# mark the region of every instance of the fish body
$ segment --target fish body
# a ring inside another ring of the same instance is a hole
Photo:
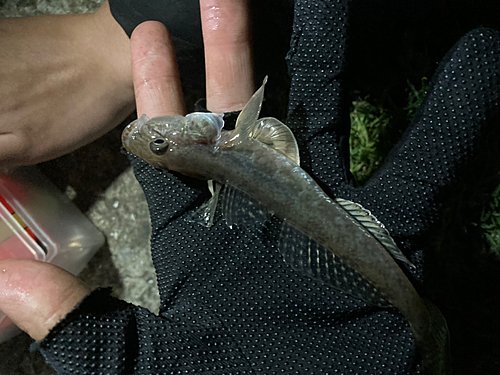
[[[437,309],[422,299],[384,244],[342,204],[343,200],[331,199],[299,165],[298,151],[295,141],[288,128],[275,119],[258,119],[263,93],[262,86],[247,105],[238,118],[235,131],[223,134],[221,117],[215,114],[191,114],[185,118],[181,116],[160,117],[153,119],[141,118],[125,129],[122,140],[126,149],[157,167],[231,186],[245,193],[289,226],[311,239],[305,249],[288,245],[287,254],[294,253],[301,260],[295,261],[289,257],[292,267],[326,284],[349,293],[370,303],[384,306],[388,304],[398,309],[408,321],[420,350],[432,374],[446,374],[445,342],[447,338],[447,329],[444,320]],[[340,278],[352,280],[358,285],[351,285],[332,276],[338,270],[331,270],[339,264],[337,258],[351,270]],[[157,143],[163,145],[163,141],[169,145],[158,151]],[[196,129],[194,139],[186,128]],[[363,210],[360,206],[350,204],[351,208]],[[361,215],[371,215],[366,211],[361,211]],[[369,287],[364,288],[361,278]],[[317,245],[313,249],[311,241]]]

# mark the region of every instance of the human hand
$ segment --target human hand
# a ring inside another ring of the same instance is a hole
[[[107,2],[94,14],[32,17],[0,20],[0,47],[3,52],[0,58],[0,163],[0,169],[7,169],[22,165],[33,164],[61,156],[91,142],[107,132],[126,118],[134,110],[133,91],[130,64],[130,49],[128,37],[113,18]]]
[[[87,295],[89,290],[81,281],[63,270],[50,264],[33,261],[11,259],[0,261],[0,285],[2,289],[0,296],[0,309],[34,339],[39,341]],[[230,111],[241,109],[253,92],[253,76],[251,46],[247,6],[245,2],[230,1],[222,5],[213,7],[206,0],[202,5],[206,57],[207,61],[207,91],[208,107],[216,111]],[[137,27],[131,39],[132,53],[132,65],[138,112],[154,116],[168,114],[185,114],[184,106],[175,56],[170,36],[163,25],[155,22],[147,22]]]
[[[0,20],[1,39],[0,44],[5,52],[0,58],[2,85],[0,89],[0,169],[34,163],[61,155],[92,141],[112,128],[133,110],[133,91],[130,64],[130,52],[129,39],[110,14],[109,6],[106,2],[97,13],[82,15],[39,17]],[[9,259],[0,261],[0,282],[2,290],[0,294],[0,309],[35,340],[39,340],[89,292],[88,288],[76,278],[55,266],[34,261]]]
[[[469,147],[469,139],[477,137],[484,122],[467,119],[467,114],[462,112],[460,122],[466,123],[465,134],[457,138],[452,127],[436,129],[433,124],[442,120],[433,108],[440,108],[443,116],[461,91],[454,89],[448,100],[443,100],[447,80],[454,75],[457,68],[454,61],[466,61],[460,46],[473,47],[483,58],[471,69],[483,70],[496,59],[486,53],[488,44],[496,37],[489,32],[481,36],[467,36],[451,54],[453,59],[444,61],[435,80],[444,86],[436,87],[423,106],[414,126],[395,149],[388,162],[366,186],[356,189],[348,184],[348,159],[345,154],[349,132],[349,127],[340,105],[343,63],[332,65],[330,60],[324,58],[333,47],[321,42],[321,31],[330,20],[319,17],[320,12],[309,14],[315,8],[303,6],[297,20],[302,20],[307,25],[296,25],[299,32],[291,44],[296,47],[289,56],[292,85],[289,116],[286,122],[294,131],[299,141],[304,168],[320,181],[331,196],[346,198],[361,203],[368,208],[384,223],[417,266],[414,276],[421,279],[423,266],[422,251],[416,251],[439,218],[443,191],[449,191],[463,166],[468,163],[470,152],[477,152],[477,146]],[[194,271],[205,270],[216,272],[205,264],[212,264],[205,258],[193,259],[189,250],[203,254],[207,252],[221,263],[216,267],[226,267],[228,260],[215,251],[205,250],[206,243],[230,251],[234,260],[244,255],[247,263],[262,271],[269,284],[280,285],[270,274],[279,274],[276,263],[264,268],[261,263],[265,253],[269,257],[276,255],[269,242],[252,229],[243,229],[237,234],[224,232],[224,225],[219,223],[208,232],[183,221],[185,213],[202,201],[203,195],[192,182],[174,175],[153,170],[140,161],[134,160],[136,174],[144,189],[150,203],[153,226],[158,228],[152,241],[154,253],[158,254],[156,264],[159,274],[174,284],[182,285],[182,289],[173,289],[172,284],[166,286],[166,302],[172,294],[179,295],[183,306],[190,306],[188,297],[196,294],[196,288],[191,284],[187,285],[184,278],[194,274],[204,281],[204,285],[211,285],[206,276]],[[352,301],[345,313],[363,317],[358,327],[344,321],[345,335],[357,335],[359,327],[371,327],[374,332],[362,350],[365,354],[381,348],[381,359],[361,360],[350,352],[329,357],[333,362],[321,362],[321,369],[361,369],[375,373],[387,369],[393,373],[406,373],[422,366],[418,356],[407,356],[415,347],[406,322],[385,311],[363,311],[366,307]],[[251,316],[262,323],[262,314],[270,316],[280,310],[283,314],[281,322],[265,323],[281,325],[293,318],[284,306],[274,306],[275,310],[260,301],[255,308],[259,312]],[[248,298],[248,294],[235,292],[245,283],[236,276],[231,285],[224,290],[236,293],[243,299]],[[495,116],[495,92],[494,88],[490,97],[481,110]],[[329,293],[325,305],[333,310],[333,305],[342,304],[338,294]],[[427,142],[436,133],[450,132],[441,136],[440,147]],[[300,288],[297,276],[289,278],[288,289]],[[305,294],[313,301],[320,286],[315,285]],[[167,239],[179,247],[165,252]],[[447,150],[467,148],[467,153],[460,155]],[[394,335],[387,341],[383,338],[388,330]],[[323,334],[317,326],[316,343]],[[315,309],[306,304],[308,313],[314,315]],[[294,341],[306,351],[307,343]],[[223,311],[229,311],[232,306],[227,301]],[[280,296],[274,289],[273,300],[279,300]],[[260,324],[255,324],[253,330],[262,330]],[[422,165],[413,160],[425,161],[425,171]],[[461,90],[467,90],[467,83],[462,83]],[[222,304],[215,294],[216,306]],[[310,285],[307,280],[301,280],[302,285]],[[285,336],[280,336],[281,343],[286,342]],[[245,306],[238,306],[238,311],[245,310]],[[266,347],[266,355],[273,352]],[[159,189],[168,185],[168,191]],[[482,41],[478,47],[476,40]]]
[[[178,329],[170,324],[171,320],[189,328],[189,339],[175,347],[174,351],[184,353],[185,363],[197,370],[206,369],[193,363],[206,358],[189,350],[192,344],[215,328],[221,333],[221,339],[228,342],[213,353],[218,366],[227,359],[229,366],[241,366],[242,371],[256,370],[293,372],[300,368],[312,373],[331,370],[371,369],[375,374],[386,368],[393,359],[386,354],[392,350],[386,341],[398,342],[398,356],[404,356],[399,364],[389,367],[395,373],[404,373],[410,368],[418,368],[423,366],[419,360],[405,354],[415,349],[406,321],[399,316],[380,309],[367,309],[366,305],[296,273],[282,263],[282,258],[271,241],[253,228],[228,229],[221,220],[208,230],[185,220],[191,210],[207,197],[206,188],[190,179],[155,169],[134,157],[132,161],[137,178],[142,186],[149,204],[153,230],[151,241],[153,260],[157,271],[161,300],[160,319],[150,323],[160,332],[167,334]],[[176,76],[172,74],[170,90],[165,92],[153,85],[145,103],[138,104],[138,115],[146,113],[150,117],[179,114],[184,114],[184,104],[178,99],[180,89]],[[335,137],[333,142],[318,144],[317,152],[322,154],[329,145],[333,163],[323,162],[322,167],[329,172],[339,174],[339,185],[345,186],[345,165],[341,165],[343,158],[336,153],[340,142]],[[326,124],[302,118],[300,124],[292,119],[292,125],[307,152],[315,140],[300,138],[315,127]],[[381,361],[374,357],[369,360],[356,361],[352,348],[362,346],[362,353],[381,348],[384,356]],[[353,344],[348,336],[356,335],[375,322],[377,332],[364,341],[365,335]],[[181,364],[171,354],[158,355],[157,361],[181,370]],[[155,352],[164,353],[166,344],[159,341],[147,342]],[[351,314],[359,316],[359,320],[348,322],[342,327],[334,323]],[[242,347],[242,358],[250,358],[255,364],[234,359],[236,347]],[[171,71],[173,60],[161,60],[167,66],[157,71]],[[138,81],[134,76],[136,91],[142,81],[151,82],[143,74]],[[339,351],[338,355],[329,352],[329,340],[336,341],[331,350]],[[209,109],[218,113],[223,110],[209,105]],[[341,131],[337,125],[334,129],[334,137]],[[207,72],[210,68],[210,56],[207,56]],[[238,107],[225,109],[230,110],[242,108],[246,100]],[[287,348],[284,352],[276,353],[282,346]],[[332,108],[339,110],[334,98]],[[225,353],[231,353],[232,361],[228,360]],[[324,91],[336,90],[336,85]],[[163,76],[155,72],[151,77]],[[301,88],[307,86],[303,78]],[[226,366],[217,369],[229,371]],[[172,55],[163,51],[162,56]],[[322,311],[325,315],[317,320]],[[210,89],[207,100],[210,104]],[[333,340],[335,330],[339,332]],[[331,121],[339,120],[332,116]],[[301,95],[294,99],[300,101]]]
[[[27,333],[35,340],[41,340],[46,336],[50,329],[69,313],[77,303],[89,293],[88,287],[77,278],[68,272],[54,265],[33,260],[13,259],[0,260],[0,310],[6,315],[21,329]]]
[[[216,112],[227,112],[241,110],[253,93],[253,72],[251,38],[247,2],[230,0],[221,2],[204,0],[200,2],[205,51],[206,77],[207,109]],[[146,114],[149,118],[166,115],[185,114],[185,108],[177,65],[170,35],[164,31],[164,27],[159,22],[146,22],[136,28],[132,36],[133,76],[138,115]]]
[[[153,226],[152,251],[157,271],[162,304],[159,317],[124,304],[120,304],[101,294],[90,295],[70,319],[65,319],[41,345],[43,354],[58,369],[76,372],[75,364],[61,356],[61,347],[80,355],[81,363],[99,369],[113,368],[114,373],[134,367],[136,373],[187,371],[252,372],[323,373],[329,370],[375,374],[392,373],[407,374],[421,367],[407,323],[391,311],[372,308],[294,273],[286,266],[270,240],[249,229],[230,232],[221,221],[209,230],[183,220],[183,216],[206,197],[205,191],[188,179],[153,169],[140,160],[132,159],[135,170],[149,200]],[[438,86],[423,106],[416,124],[379,176],[362,189],[352,189],[346,182],[346,164],[342,163],[342,140],[346,127],[340,106],[342,61],[337,70],[326,57],[329,52],[320,48],[331,48],[343,55],[343,50],[318,41],[328,23],[337,22],[343,27],[345,18],[306,6],[298,8],[296,19],[298,32],[292,42],[297,48],[289,55],[292,77],[289,118],[286,122],[293,130],[301,145],[301,158],[304,168],[319,180],[330,194],[358,201],[368,208],[396,235],[400,244],[411,243],[415,236],[422,236],[435,219],[439,206],[440,186],[448,186],[457,167],[457,163],[445,163],[437,185],[427,181],[417,166],[411,164],[409,156],[438,155],[427,168],[438,168],[440,150],[430,150],[419,136],[437,130],[428,127],[441,117],[433,112],[443,93]],[[482,70],[490,55],[486,51],[493,41],[476,37],[474,49],[483,53],[474,68]],[[447,146],[461,146],[478,131],[477,122],[464,129],[461,139],[446,137]],[[137,106],[151,115],[182,113],[183,109],[174,103],[156,113],[147,108],[147,101]],[[437,82],[449,82],[444,77],[456,68],[453,61],[443,64]],[[409,210],[404,205],[423,196],[426,202]],[[68,339],[85,341],[85,348],[68,345]],[[82,328],[82,324],[99,330],[99,338]],[[324,66],[317,63],[327,64],[325,74],[317,74]],[[307,40],[316,41],[314,49],[308,45]],[[444,86],[455,93],[463,89]],[[401,173],[400,163],[408,168]],[[456,51],[454,57],[466,58]]]

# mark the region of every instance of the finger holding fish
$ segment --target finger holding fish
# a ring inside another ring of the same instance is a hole
[[[288,247],[287,237],[280,248],[286,260],[298,258],[299,262],[287,261],[291,266],[299,272],[346,292],[368,301],[381,301],[396,308],[406,317],[427,365],[433,375],[447,373],[448,361],[446,347],[448,340],[446,324],[439,311],[427,306],[394,259],[406,260],[377,219],[372,218],[367,222],[356,220],[354,216],[366,217],[369,213],[354,203],[348,202],[347,206],[334,201],[323,192],[313,179],[298,167],[298,158],[295,162],[287,153],[283,154],[267,138],[274,132],[258,130],[258,118],[265,83],[247,103],[236,123],[236,129],[224,143],[195,141],[192,135],[183,124],[174,125],[171,118],[157,118],[135,127],[133,136],[125,147],[154,166],[190,176],[233,186],[260,204],[279,219],[288,222],[308,239],[308,243],[317,243],[321,257],[313,261],[307,246]],[[165,139],[171,146],[168,153],[158,156],[150,147],[156,135],[168,129],[169,134],[165,133]],[[347,278],[337,278],[338,270],[349,270],[348,275],[355,275],[359,279],[352,285],[361,285],[362,294],[357,295],[349,283],[343,285],[340,281]],[[308,204],[315,202],[319,212],[311,212],[296,199],[290,198],[299,196]],[[289,129],[275,120],[275,126],[279,129]],[[151,129],[156,131],[154,136],[150,137]],[[141,153],[132,151],[131,145]],[[182,143],[177,137],[182,134]],[[293,137],[286,138],[289,143]]]
[[[205,48],[207,79],[207,105],[210,110],[220,112],[241,109],[249,99],[249,102],[238,118],[235,131],[223,143],[201,140],[188,131],[184,123],[175,123],[173,116],[132,124],[127,129],[125,147],[154,166],[194,177],[229,185],[244,193],[302,234],[308,244],[315,243],[317,258],[312,258],[310,250],[311,246],[289,246],[287,237],[280,248],[288,263],[297,271],[356,297],[354,285],[361,285],[360,299],[393,306],[406,317],[429,370],[434,375],[447,373],[449,365],[447,352],[448,330],[440,312],[422,299],[393,257],[399,260],[407,261],[385,229],[374,217],[360,222],[356,217],[364,218],[370,213],[355,203],[331,200],[309,175],[299,168],[298,161],[272,147],[275,143],[259,138],[258,134],[274,134],[269,131],[259,132],[256,126],[263,95],[263,86],[250,100],[253,77],[234,73],[246,66],[251,73],[251,59],[246,58],[250,44],[249,31],[246,24],[239,25],[234,35],[226,34],[231,28],[222,21],[246,16],[244,11],[231,18],[224,10],[223,4],[234,6],[241,11],[247,5],[243,2],[208,0],[200,1]],[[156,134],[161,134],[170,146],[168,153],[155,152]],[[339,269],[358,279],[351,285],[348,278],[336,276]],[[277,129],[289,129],[275,120]],[[313,201],[319,211],[307,209]],[[306,204],[302,206],[299,199],[290,199],[299,195]],[[156,131],[151,138],[151,129]],[[292,137],[284,137],[289,142]],[[299,155],[297,149],[292,154]],[[347,285],[341,283],[345,278]],[[133,151],[131,145],[139,152]]]
[[[248,2],[240,0],[200,0],[200,5],[205,52],[206,74],[206,92],[208,109],[214,112],[225,112],[241,110],[253,94],[254,86],[250,20]],[[133,58],[133,73],[138,117],[145,113],[149,118],[170,115],[186,115],[179,73],[171,37],[163,25],[154,21],[148,21],[139,25],[134,31],[131,38],[131,50]]]
[[[250,18],[248,0],[200,0],[200,6],[205,53],[206,75],[207,105],[208,109],[214,112],[227,112],[241,110],[252,96],[254,88],[253,63]]]
[[[139,116],[145,114],[150,118],[159,116],[174,115],[182,115],[186,113],[179,72],[171,36],[165,26],[159,22],[153,21],[147,21],[137,26],[133,32],[131,38],[132,69],[137,111]]]
[[[0,261],[0,309],[35,340],[40,340],[88,294],[89,290],[78,278],[55,266],[41,262],[11,259]],[[221,14],[219,27],[210,26],[210,22],[204,26],[212,28],[204,33],[210,41],[206,44],[207,64],[207,96],[210,110],[220,111],[241,109],[242,105],[251,97],[253,86],[253,78],[250,51],[250,38],[244,36],[249,30],[247,3],[239,1],[201,1],[205,16],[214,18],[214,14],[211,10],[220,9]],[[138,114],[146,114],[150,117],[170,115],[182,115],[186,113],[177,65],[170,36],[164,26],[155,22],[147,22],[138,26],[131,37],[132,61],[137,108]],[[220,53],[221,48],[226,48],[224,56],[226,63],[210,57]],[[240,38],[231,39],[231,27],[240,26],[239,32]],[[227,78],[219,78],[229,71],[233,73]],[[231,24],[224,26],[227,19],[231,19]],[[221,38],[221,44],[216,43],[215,38]]]

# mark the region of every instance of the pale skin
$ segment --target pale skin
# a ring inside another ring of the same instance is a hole
[[[11,168],[21,165],[33,164],[63,155],[93,141],[113,128],[134,111],[134,99],[131,75],[129,38],[113,18],[106,2],[95,14],[17,18],[0,20],[0,49],[2,53],[0,57],[0,142],[0,169]]]
[[[200,0],[201,13],[205,48],[207,103],[208,109],[217,112],[241,110],[254,92],[249,16],[247,0]],[[11,259],[0,261],[0,309],[35,340],[40,340],[89,293],[89,289],[82,281],[56,266],[36,261]],[[174,51],[170,36],[164,26],[158,22],[148,21],[134,29],[130,42],[124,33],[127,48],[116,45],[116,58],[132,62],[130,69],[123,66],[123,73],[125,77],[133,77],[133,87],[138,114],[146,114],[151,117],[186,113]],[[41,159],[69,151],[58,145],[61,140],[53,140],[52,146],[40,145],[35,155],[46,155]],[[22,135],[4,134],[0,131],[0,153],[9,137],[12,143]],[[85,129],[81,123],[75,130],[75,140],[91,130]],[[20,156],[9,158],[19,162],[25,160]],[[106,4],[100,11],[110,13]],[[123,82],[116,84],[123,88],[128,85]],[[54,145],[51,152],[44,153],[45,147],[49,149]],[[0,125],[2,122],[2,109],[0,109]],[[61,134],[58,128],[53,134]],[[58,114],[64,115],[63,107]],[[88,101],[99,101],[89,97]],[[35,161],[40,156],[32,156]],[[122,64],[115,61],[109,64]],[[79,112],[77,107],[72,111]]]

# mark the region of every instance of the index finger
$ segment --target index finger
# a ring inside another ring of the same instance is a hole
[[[186,113],[178,68],[171,36],[164,25],[155,21],[147,21],[137,26],[133,32],[131,38],[132,71],[138,117],[145,113],[150,118],[159,116],[174,115],[182,115]]]

